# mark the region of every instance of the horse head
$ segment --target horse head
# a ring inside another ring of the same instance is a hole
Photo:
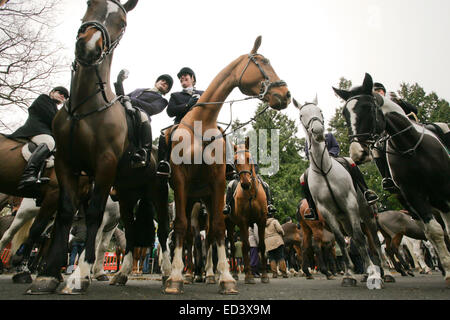
[[[253,161],[251,155],[249,151],[249,139],[247,136],[244,144],[235,145],[234,147],[235,149],[234,162],[236,169],[237,173],[238,173],[241,186],[244,190],[249,190],[251,186],[252,181],[255,177],[254,166]]]
[[[370,151],[369,146],[375,143],[376,139],[385,129],[385,122],[383,113],[381,109],[383,98],[377,94],[373,92],[373,79],[367,72],[362,85],[351,89],[347,90],[333,88],[336,94],[346,102],[343,109],[343,115],[349,129],[350,147],[350,157],[358,164],[370,161],[372,157]]]
[[[125,31],[127,23],[127,12],[131,11],[136,5],[139,0],[130,0],[122,5],[119,0],[91,0],[87,2],[87,10],[82,20],[82,24],[77,33],[77,37],[75,53],[76,59],[79,63],[85,66],[92,66],[100,64],[114,49],[117,46]]]
[[[307,102],[301,106],[294,98],[294,106],[299,110],[300,116],[300,121],[307,135],[313,139],[317,142],[325,141],[325,137],[324,120],[323,116],[322,111],[317,105],[318,102],[317,95],[313,102]]]
[[[268,59],[256,52],[261,44],[261,36],[258,36],[250,53],[242,57],[240,64],[242,68],[235,68],[238,70],[242,70],[238,78],[238,86],[242,93],[251,96],[258,96],[259,99],[269,104],[273,108],[277,110],[285,109],[291,103],[291,96],[286,83],[280,79],[272,67]]]

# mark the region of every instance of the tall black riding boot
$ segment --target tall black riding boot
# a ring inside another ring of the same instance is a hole
[[[133,154],[131,158],[132,162],[132,167],[135,168],[146,167],[149,162],[152,149],[152,133],[151,128],[150,121],[141,122],[139,132],[139,147],[137,151]]]
[[[40,143],[37,147],[32,154],[29,160],[19,183],[18,188],[19,190],[32,185],[37,184],[43,184],[49,182],[50,179],[46,177],[40,177],[40,172],[45,160],[50,156],[51,152],[48,147],[46,143]]]
[[[359,170],[358,166],[354,165],[350,165],[349,168],[349,172],[353,180],[361,190],[368,204],[371,205],[373,204],[379,199],[376,193],[368,188],[361,171]]]
[[[399,191],[392,178],[390,174],[390,172],[385,155],[382,155],[382,156],[378,158],[374,158],[375,163],[382,177],[383,177],[382,182],[382,187],[383,189],[392,193],[398,193]]]
[[[169,149],[166,143],[164,135],[160,135],[158,149],[158,158],[159,162],[157,168],[157,175],[161,177],[170,177],[171,171],[171,169],[169,161]]]
[[[223,210],[223,214],[228,215],[230,212],[231,214],[231,206],[233,199],[233,194],[238,182],[239,182],[236,178],[234,181],[229,183],[227,186],[226,192],[226,196],[225,205]]]
[[[273,200],[271,192],[269,187],[267,183],[263,182],[262,181],[263,188],[265,192],[268,205],[268,212],[271,213],[276,213],[277,211],[277,210],[273,204]]]
[[[308,220],[318,220],[318,215],[317,213],[315,204],[312,198],[312,196],[310,192],[306,177],[306,174],[304,183],[301,184],[303,193],[308,204],[309,210],[308,212],[304,214],[304,218]]]

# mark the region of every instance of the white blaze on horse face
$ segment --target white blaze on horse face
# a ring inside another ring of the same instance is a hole
[[[357,101],[355,98],[347,103],[346,107],[350,115],[350,121],[351,133],[354,134],[358,134],[357,130],[356,129],[357,117],[356,113],[354,109],[356,105]]]
[[[88,51],[95,50],[96,48],[96,44],[98,40],[102,37],[102,35],[100,31],[96,31],[91,37],[89,41],[86,44],[86,50]]]
[[[106,15],[105,22],[107,21],[110,15],[111,14],[119,12],[121,10],[119,6],[115,3],[110,1],[108,2],[107,3],[107,11]]]

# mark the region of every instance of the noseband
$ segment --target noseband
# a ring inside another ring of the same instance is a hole
[[[302,124],[308,132],[313,122],[318,121],[324,127],[323,114],[321,118],[316,116],[312,117],[305,126],[302,120],[302,116],[300,113],[300,120]],[[314,103],[309,103],[307,102],[299,108],[300,112],[302,108],[308,105],[317,105]],[[322,111],[320,109],[320,111],[322,115]]]
[[[256,178],[253,176],[253,172],[249,170],[242,170],[238,172],[237,173],[239,177],[243,174],[250,174],[253,181]],[[249,150],[239,150],[235,152],[237,153],[235,154],[242,153],[249,153]]]
[[[285,86],[287,85],[285,81],[281,80],[273,82],[272,83],[266,73],[258,62],[255,58],[256,54],[249,54],[248,57],[249,58],[246,65],[241,74],[239,79],[238,86],[240,89],[242,78],[250,63],[251,62],[252,62],[257,66],[264,78],[264,79],[261,83],[260,93],[257,97],[261,100],[263,100],[266,95],[271,88]]]
[[[89,29],[92,28],[96,29],[101,32],[102,40],[102,50],[101,54],[99,58],[93,62],[87,62],[82,60],[77,57],[75,58],[78,63],[84,66],[93,66],[98,65],[116,48],[119,43],[125,32],[126,25],[122,28],[120,33],[116,40],[111,43],[111,37],[105,25],[98,21],[92,20],[94,21],[87,21],[83,23],[78,30],[76,39],[78,42],[80,34],[85,32]],[[112,2],[118,6],[122,10],[125,15],[127,15],[127,11],[119,1],[115,0],[107,0]]]

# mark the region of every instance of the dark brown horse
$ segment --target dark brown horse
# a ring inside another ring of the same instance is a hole
[[[303,235],[301,229],[299,229],[295,223],[291,222],[287,222],[281,225],[284,232],[283,239],[285,246],[286,257],[291,269],[296,263],[301,269],[303,259],[302,258],[302,249]],[[297,261],[295,261],[295,256]]]
[[[112,186],[116,189],[120,205],[120,212],[127,240],[127,252],[121,271],[111,280],[111,284],[125,284],[132,267],[132,255],[134,244],[134,221],[133,210],[138,200],[153,203],[158,214],[158,234],[166,259],[162,270],[170,271],[170,263],[166,245],[168,226],[167,202],[168,192],[167,183],[161,183],[156,177],[155,149],[148,167],[132,169],[129,158],[133,145],[128,138],[128,129],[126,111],[113,91],[109,80],[113,53],[125,31],[128,12],[136,7],[138,0],[129,0],[123,5],[117,0],[88,1],[88,6],[77,34],[77,38],[71,83],[71,95],[69,101],[57,114],[53,122],[57,153],[54,161],[60,188],[60,194],[52,239],[48,254],[44,258],[43,267],[39,269],[38,276],[28,291],[31,294],[53,293],[59,284],[58,278],[60,274],[61,266],[65,264],[64,255],[67,251],[67,244],[70,227],[78,202],[77,189],[81,170],[85,171],[94,181],[94,187],[86,214],[87,233],[85,258],[79,264],[79,278],[67,283],[62,293],[73,294],[85,292],[89,284],[91,266],[95,260],[95,238],[103,216],[107,199]]]
[[[249,138],[247,137],[244,144],[234,146],[235,149],[234,162],[237,173],[239,177],[239,183],[236,188],[234,198],[234,204],[227,220],[227,235],[229,239],[232,258],[234,261],[234,249],[233,232],[236,225],[239,227],[240,235],[242,242],[242,249],[244,265],[245,283],[254,285],[255,281],[250,266],[250,258],[249,254],[250,250],[248,227],[256,223],[258,227],[258,235],[260,239],[264,239],[265,229],[267,217],[267,199],[261,182],[256,175],[255,168],[249,149]],[[259,243],[259,250],[261,265],[261,282],[268,283],[269,279],[265,266],[266,256],[265,242],[262,240]]]
[[[234,88],[238,87],[244,94],[258,98],[269,104],[273,108],[280,110],[286,108],[290,101],[290,94],[285,83],[281,81],[272,68],[268,60],[257,52],[262,39],[258,37],[250,54],[243,55],[232,62],[219,73],[199,99],[196,107],[186,114],[178,126],[165,131],[167,146],[169,137],[173,136],[171,144],[172,148],[170,164],[172,168],[170,183],[175,192],[176,216],[174,227],[176,238],[176,245],[171,274],[166,284],[164,292],[177,294],[182,293],[183,280],[182,276],[183,264],[182,254],[188,219],[187,214],[193,204],[190,199],[200,197],[206,206],[209,218],[209,229],[207,233],[207,244],[217,243],[218,251],[218,269],[220,273],[219,283],[221,288],[221,292],[225,294],[237,294],[236,283],[229,271],[225,248],[225,225],[222,211],[224,206],[225,176],[225,140],[217,125],[217,119],[224,101]]]

